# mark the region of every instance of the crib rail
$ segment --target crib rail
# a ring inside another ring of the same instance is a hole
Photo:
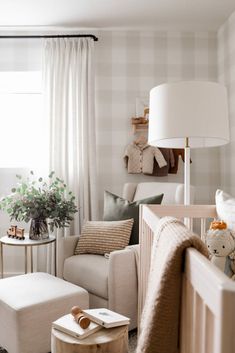
[[[180,341],[180,353],[235,353],[235,283],[229,279],[195,249],[188,249],[186,253],[185,266],[182,284],[182,294],[180,332],[179,343]],[[190,218],[190,226],[192,229],[194,220],[199,218],[201,226],[200,232],[202,237],[205,230],[206,219],[216,217],[216,213],[215,206],[201,205],[191,205],[189,206],[177,205],[172,206],[168,205],[164,206],[152,205],[149,206],[143,205],[140,210],[140,255],[139,278],[139,296],[138,300],[139,320],[145,300],[150,263],[152,243],[154,234],[159,218],[163,216],[173,216],[181,219],[185,217]]]

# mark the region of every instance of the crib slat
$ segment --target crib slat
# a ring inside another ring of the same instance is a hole
[[[202,328],[202,341],[201,352],[203,353],[207,353],[206,350],[206,334],[207,336],[206,329],[206,306],[204,301],[202,301],[202,318],[201,322]]]
[[[206,230],[206,222],[205,218],[201,218],[201,231],[200,232],[201,238],[204,242],[204,237]]]
[[[193,218],[190,218],[190,226],[189,228],[192,232],[193,230]]]
[[[195,323],[194,338],[194,353],[202,353],[203,347],[203,341],[204,337],[203,328],[203,303],[201,297],[195,291],[194,308],[194,319]]]
[[[193,353],[193,347],[194,323],[195,325],[194,320],[193,305],[195,294],[193,288],[190,283],[185,276],[183,276],[182,289],[182,305],[181,312],[180,343],[180,353]]]
[[[152,247],[153,237],[154,234],[152,230],[142,217],[142,208],[140,208],[140,247],[139,270],[139,284],[138,307],[138,326],[140,326],[140,323],[141,315],[144,305],[147,289],[148,278],[149,274],[151,258],[151,251]]]
[[[187,298],[186,296],[186,301],[187,321],[187,332],[188,330],[187,338],[188,353],[193,353],[193,345],[194,325],[193,315],[194,297],[194,291],[192,286],[188,280],[186,281],[187,285],[186,292]]]
[[[214,335],[214,317],[212,313],[209,309],[210,308],[206,307],[205,316],[206,323],[205,324],[205,333],[206,331],[205,338],[205,353],[214,353],[214,343],[213,339]]]
[[[181,313],[181,317],[180,336],[180,353],[187,353],[187,343],[185,338],[186,334],[187,327],[186,324],[186,279],[184,275],[183,274],[182,285],[182,302]]]
[[[203,302],[199,295],[194,291],[188,280],[184,278],[183,290],[182,291],[183,296],[182,299],[181,328],[181,342],[180,353],[214,353],[214,344],[213,340],[214,334],[214,319],[213,315]]]

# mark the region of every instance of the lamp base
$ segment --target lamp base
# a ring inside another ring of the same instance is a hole
[[[184,174],[184,205],[190,205],[190,148],[188,145],[188,139],[186,139],[185,155]],[[192,224],[190,218],[185,218],[184,221],[185,226],[187,226],[190,230],[192,226]]]
[[[191,147],[187,146],[185,148],[185,156],[184,173],[184,204],[186,205],[190,205],[190,148]]]

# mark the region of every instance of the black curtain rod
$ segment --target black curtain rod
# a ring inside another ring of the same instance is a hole
[[[0,39],[10,38],[11,39],[20,39],[27,38],[25,39],[34,38],[64,38],[69,37],[67,38],[85,37],[89,37],[93,39],[94,41],[98,41],[98,39],[95,35],[89,34],[69,34],[67,35],[21,35],[17,36],[9,35],[0,36]]]

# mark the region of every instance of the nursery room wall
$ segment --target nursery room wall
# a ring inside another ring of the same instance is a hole
[[[235,54],[235,11],[226,22],[221,27],[218,32],[218,79],[221,83],[226,85],[228,93],[229,112],[230,128],[230,143],[222,148],[221,149],[221,184],[223,189],[229,193],[235,196],[235,185],[234,181],[235,169],[234,157],[235,139]]]
[[[126,145],[132,142],[135,137],[131,125],[131,117],[135,116],[135,103],[137,97],[148,97],[150,89],[162,83],[183,80],[204,80],[217,81],[217,39],[216,32],[190,32],[140,31],[98,31],[99,41],[96,45],[96,93],[97,133],[99,184],[99,195],[101,215],[102,215],[103,195],[104,188],[121,196],[124,182],[161,181],[170,181],[183,182],[183,163],[181,163],[177,174],[163,177],[147,176],[140,174],[128,174],[124,164],[123,157]],[[215,191],[220,183],[219,148],[202,149],[192,150],[191,183],[196,186],[196,203],[213,203]]]
[[[183,182],[183,163],[180,163],[178,173],[164,177],[146,176],[142,174],[128,174],[123,159],[125,148],[136,137],[133,133],[131,122],[131,117],[135,116],[136,104],[136,98],[148,98],[150,89],[158,84],[182,80],[206,80],[217,81],[217,32],[197,32],[137,31],[122,30],[116,31],[104,30],[92,32],[100,38],[96,45],[96,98],[98,169],[98,184],[100,207],[100,219],[102,219],[103,201],[103,193],[106,189],[121,196],[124,183],[129,182],[154,181],[174,181]],[[192,150],[191,183],[197,187],[196,203],[213,203],[215,191],[220,183],[220,150],[216,148]],[[40,43],[34,40],[23,42],[18,40],[0,42],[1,57],[0,62],[0,70],[41,70],[41,64]],[[16,182],[15,173],[27,173],[23,170],[19,172],[17,168],[2,168],[0,179],[1,189],[1,195],[6,194]],[[23,253],[12,249],[7,249],[6,258],[6,271],[13,273],[16,269],[23,272]],[[9,225],[9,219],[1,211],[1,235]],[[27,138],[26,133],[23,138]]]

